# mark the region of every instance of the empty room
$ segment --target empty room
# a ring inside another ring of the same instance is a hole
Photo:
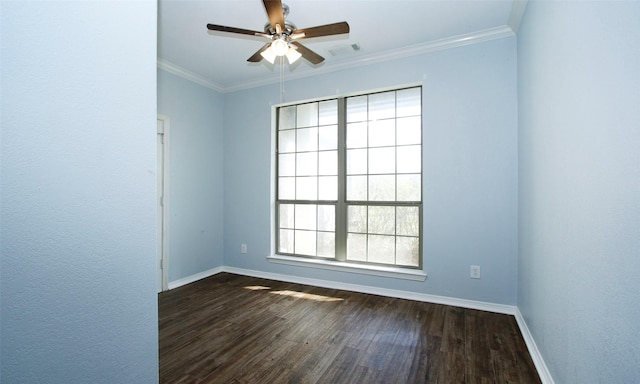
[[[141,0],[133,1],[65,2],[1,1],[0,272],[0,382],[7,383],[633,383],[640,380],[640,191],[640,1],[377,1]]]

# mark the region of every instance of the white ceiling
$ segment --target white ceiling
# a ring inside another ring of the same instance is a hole
[[[343,21],[350,24],[350,33],[346,35],[301,40],[303,44],[325,58],[324,62],[315,66],[302,59],[292,65],[285,64],[285,76],[295,78],[388,59],[422,53],[431,50],[511,35],[516,31],[526,4],[525,0],[367,0],[284,0],[291,10],[287,18],[300,29]],[[220,91],[230,91],[279,81],[280,64],[272,65],[264,60],[259,63],[247,63],[247,59],[267,42],[263,38],[208,31],[205,24],[210,23],[258,31],[262,31],[268,20],[262,0],[215,0],[203,1],[181,0],[159,0],[158,37],[158,61],[160,67]],[[351,44],[359,44],[360,51],[335,56],[327,50]]]

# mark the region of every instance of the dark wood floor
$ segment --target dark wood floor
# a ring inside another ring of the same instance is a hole
[[[293,284],[223,273],[159,295],[159,333],[160,383],[183,383],[541,383],[513,316],[427,303]]]

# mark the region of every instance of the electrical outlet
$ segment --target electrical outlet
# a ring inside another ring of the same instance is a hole
[[[241,253],[246,254],[247,252],[247,244],[241,244]]]
[[[480,266],[471,265],[470,268],[470,278],[479,279],[480,279]]]

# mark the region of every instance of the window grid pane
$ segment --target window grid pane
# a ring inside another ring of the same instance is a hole
[[[346,201],[351,202],[394,202],[420,202],[422,198],[421,182],[422,158],[421,131],[421,93],[419,87],[347,98],[347,145],[346,170],[347,174]],[[366,160],[363,150],[348,148],[361,148],[366,140]],[[367,175],[366,179],[352,177],[349,175]]]
[[[294,204],[280,203],[278,207],[278,245],[277,252],[285,254],[297,254],[302,255],[335,258],[335,205],[329,204]]]
[[[411,267],[419,267],[420,233],[420,221],[419,206],[362,205],[348,205],[347,261],[366,262],[380,264],[388,264]]]

